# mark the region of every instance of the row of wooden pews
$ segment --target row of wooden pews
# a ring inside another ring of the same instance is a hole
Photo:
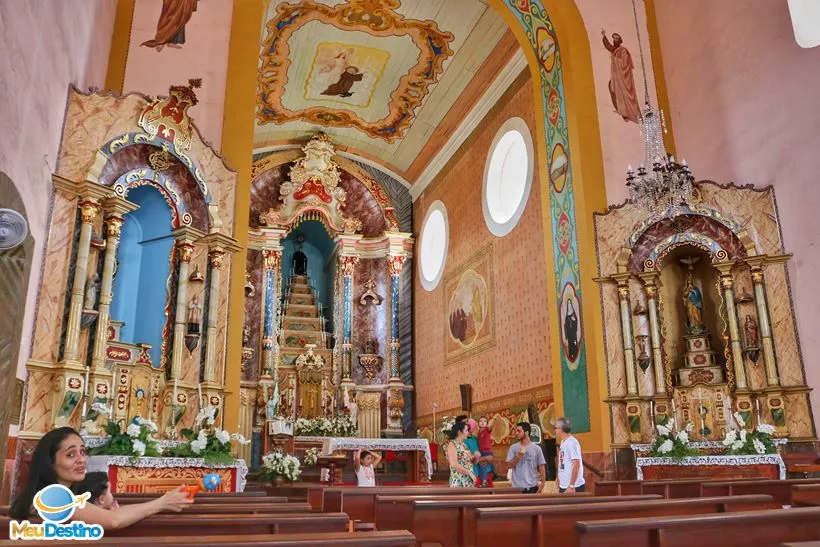
[[[599,546],[603,545],[728,547],[744,545],[776,547],[782,543],[820,540],[820,480],[770,481],[766,480],[714,481],[702,479],[681,481],[639,481],[598,482],[595,494],[526,495],[507,488],[483,489],[451,489],[443,485],[363,488],[349,487],[330,488],[315,484],[297,484],[278,489],[268,488],[240,494],[198,494],[196,502],[182,513],[158,514],[123,530],[108,531],[99,545],[157,545],[213,547],[228,545],[294,546],[353,545],[364,547],[438,544],[444,547],[523,546]],[[118,495],[121,504],[147,500],[150,495]],[[7,508],[0,508],[0,528],[8,534]],[[69,545],[77,543],[48,541],[42,545]],[[13,543],[0,540],[0,547]]]

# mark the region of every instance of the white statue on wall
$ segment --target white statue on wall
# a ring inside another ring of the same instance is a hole
[[[347,386],[345,386],[344,391],[344,407],[348,410],[351,420],[354,424],[358,424],[358,406],[355,397],[351,397]]]
[[[98,288],[98,276],[95,271],[87,280],[85,291],[85,295],[83,308],[89,310],[93,310],[96,304]]]

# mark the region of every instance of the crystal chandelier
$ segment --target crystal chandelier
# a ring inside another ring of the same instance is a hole
[[[666,150],[663,137],[666,130],[662,112],[653,108],[651,104],[640,36],[635,0],[632,0],[643,76],[645,85],[645,104],[641,119],[641,130],[645,143],[645,160],[641,162],[636,172],[631,165],[628,166],[626,181],[631,201],[647,212],[651,221],[665,216],[674,217],[679,213],[680,207],[692,201],[694,177],[684,159],[679,165]]]

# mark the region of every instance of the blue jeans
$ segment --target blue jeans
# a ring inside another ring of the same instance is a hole
[[[575,490],[576,493],[580,493],[585,492],[585,484],[576,487]],[[559,493],[565,493],[567,489],[559,488]]]
[[[479,479],[483,482],[487,481],[487,477],[490,472],[494,472],[494,465],[491,463],[480,463],[479,466]],[[493,456],[493,451],[480,451],[480,456]]]

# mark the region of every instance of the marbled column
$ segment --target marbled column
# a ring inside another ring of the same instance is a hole
[[[262,345],[263,349],[263,364],[262,377],[270,378],[276,369],[274,345],[277,335],[274,328],[274,317],[276,313],[275,305],[278,299],[276,294],[277,286],[276,280],[278,276],[276,271],[281,269],[281,249],[263,249],[264,267],[264,313]]]
[[[179,258],[178,281],[176,304],[172,361],[172,371],[171,378],[175,380],[181,376],[181,367],[184,355],[185,341],[187,313],[187,289],[189,273],[189,266],[194,246],[190,238],[184,236],[177,239],[176,245]]]
[[[729,329],[730,348],[733,362],[737,390],[746,391],[748,387],[745,365],[745,361],[741,343],[740,332],[735,301],[734,286],[734,281],[731,272],[734,263],[730,262],[715,264],[720,274],[720,282],[724,298]]]
[[[637,384],[637,376],[634,349],[632,320],[630,307],[629,274],[620,274],[615,277],[618,284],[618,291],[621,319],[626,382],[627,384],[627,397],[638,395]]]
[[[205,382],[211,383],[216,381],[216,365],[217,337],[218,307],[219,309],[219,293],[220,273],[225,251],[220,248],[216,248],[209,251],[210,278],[209,295],[209,305],[206,338],[205,372],[204,377]]]
[[[655,396],[666,396],[667,392],[660,333],[661,329],[659,318],[657,297],[658,291],[657,283],[658,277],[658,272],[652,272],[652,275],[642,275],[647,303],[650,337],[652,364],[655,380]]]
[[[752,268],[751,275],[753,283],[756,308],[767,381],[767,385],[771,387],[779,387],[780,383],[777,371],[777,363],[774,348],[767,301],[765,293],[764,278],[764,273],[762,269],[762,262],[754,261],[749,261]]]
[[[68,322],[66,332],[66,339],[63,357],[65,361],[78,361],[79,352],[80,325],[82,314],[82,310],[86,280],[90,245],[93,223],[102,208],[98,200],[90,198],[85,198],[80,200],[79,206],[81,211],[81,226],[75,265],[75,269],[71,295]]]
[[[390,330],[391,334],[390,347],[390,380],[400,380],[399,375],[399,351],[400,347],[399,326],[399,302],[400,277],[406,257],[403,255],[393,255],[388,257],[388,272],[390,276],[391,287]]]
[[[343,340],[342,344],[343,358],[343,378],[350,378],[351,374],[352,332],[352,306],[353,276],[359,257],[355,255],[339,255],[339,264],[343,277]]]

